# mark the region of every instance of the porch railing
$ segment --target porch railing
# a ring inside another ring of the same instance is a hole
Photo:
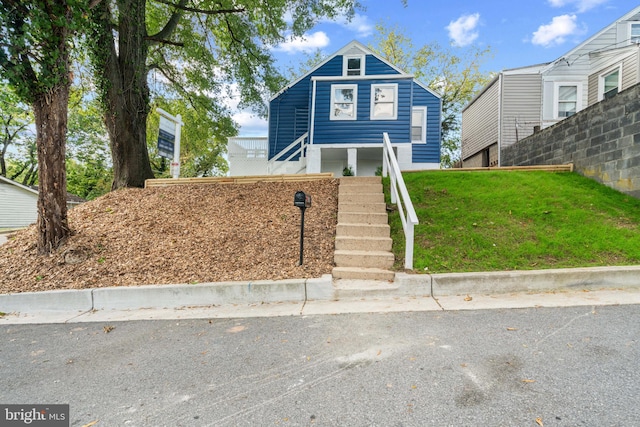
[[[302,161],[305,157],[305,151],[306,143],[308,136],[308,132],[306,132],[288,146],[279,152],[278,154],[268,161],[268,167],[269,174],[273,174],[288,163],[292,158],[299,154]],[[280,159],[291,150],[295,148],[298,144],[301,146],[283,160]],[[282,163],[276,164],[277,161]]]
[[[414,226],[419,223],[417,216],[410,198],[387,132],[383,132],[383,177],[390,176],[390,188],[391,202],[397,204],[405,236],[405,263],[404,267],[409,270],[413,269],[414,230]]]

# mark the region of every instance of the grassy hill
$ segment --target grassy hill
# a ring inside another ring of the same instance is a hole
[[[574,173],[524,172],[489,171],[485,172],[441,171],[405,173],[404,178],[420,222],[415,231],[414,271],[435,273],[452,272],[518,270],[640,264],[640,200],[623,194]],[[400,270],[404,263],[404,236],[398,212],[394,212],[390,217],[396,265]],[[384,191],[388,193],[388,180]]]

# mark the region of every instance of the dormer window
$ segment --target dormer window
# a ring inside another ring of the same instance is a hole
[[[364,75],[364,65],[365,61],[363,55],[349,56],[344,55],[343,60],[343,76],[360,76]]]

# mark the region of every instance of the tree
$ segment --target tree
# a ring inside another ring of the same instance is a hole
[[[149,74],[153,73],[154,83],[161,91],[168,87],[187,101],[194,97],[207,95],[214,97],[217,105],[223,105],[224,97],[231,93],[233,82],[237,83],[240,95],[240,106],[254,106],[264,112],[263,94],[277,90],[284,81],[273,65],[270,48],[285,39],[287,35],[300,36],[321,17],[334,18],[339,15],[350,16],[358,5],[357,0],[271,0],[267,3],[262,0],[116,0],[102,2],[90,12],[91,30],[87,38],[99,92],[105,108],[105,122],[109,134],[114,173],[113,188],[132,186],[143,186],[145,179],[153,177],[146,142],[146,126],[150,103]]]
[[[37,249],[39,254],[49,253],[58,248],[70,233],[67,220],[65,154],[65,141],[67,126],[67,108],[70,84],[69,67],[69,41],[75,27],[81,22],[88,3],[81,0],[0,0],[0,71],[21,99],[32,107],[35,119],[39,181],[38,212],[38,234]]]
[[[417,79],[425,83],[442,98],[442,140],[441,163],[446,167],[451,167],[460,158],[460,125],[462,108],[469,102],[477,91],[492,79],[493,74],[480,72],[480,67],[490,53],[490,48],[481,49],[477,47],[461,48],[444,48],[435,42],[416,48],[408,37],[398,27],[388,28],[381,24],[377,24],[376,29],[375,45],[370,48],[404,71],[414,74]]]
[[[17,146],[20,140],[26,132],[29,126],[33,121],[30,114],[28,106],[22,103],[10,86],[5,83],[0,83],[0,175],[7,177],[7,153],[10,146]]]

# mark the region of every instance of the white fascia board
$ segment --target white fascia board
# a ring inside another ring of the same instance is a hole
[[[406,79],[413,79],[413,75],[370,75],[366,76],[315,76],[311,77],[311,81],[345,81],[368,80],[374,80],[391,79],[395,80]]]

